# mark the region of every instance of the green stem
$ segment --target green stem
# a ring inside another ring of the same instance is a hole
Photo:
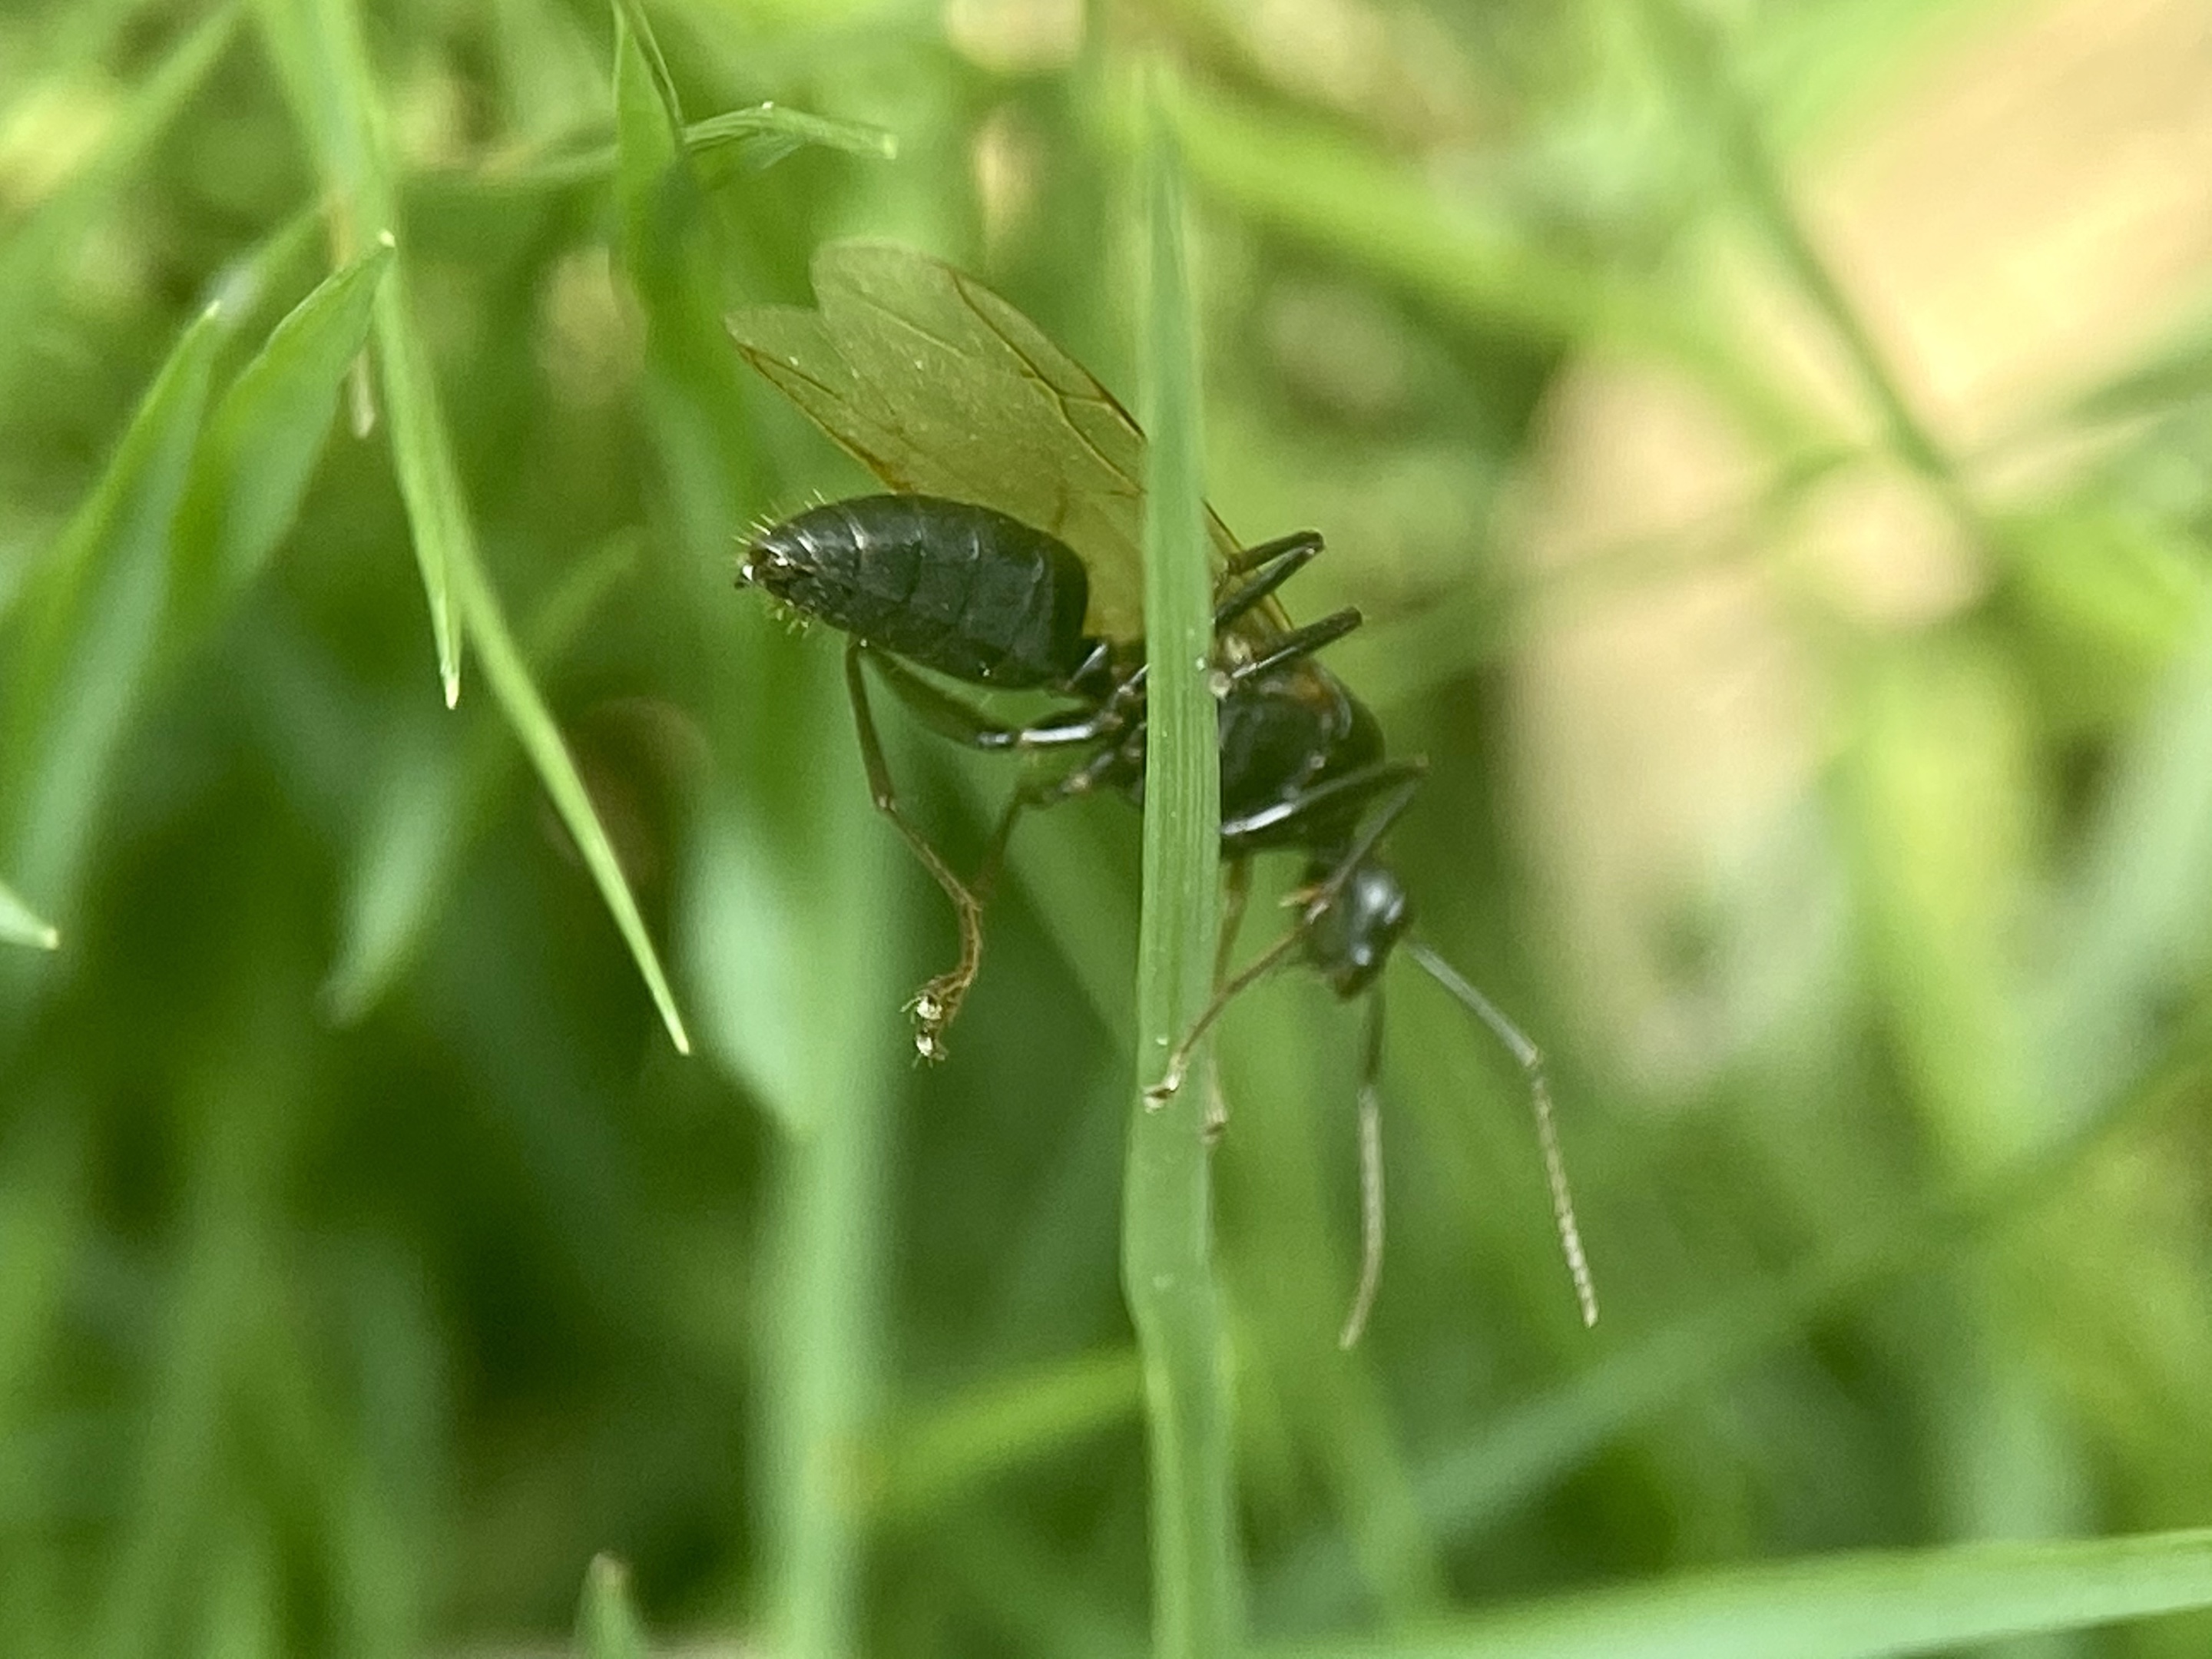
[[[1146,598],[1151,675],[1138,1005],[1138,1082],[1158,1077],[1168,1053],[1194,1021],[1207,993],[1218,918],[1218,764],[1215,713],[1204,674],[1212,648],[1211,586],[1203,514],[1195,343],[1183,254],[1180,165],[1158,113],[1149,153],[1150,287],[1145,348],[1149,367]],[[1139,1094],[1129,1131],[1124,1206],[1123,1277],[1140,1349],[1151,1455],[1155,1651],[1160,1659],[1215,1659],[1236,1650],[1241,1622],[1232,1528],[1229,1410],[1220,1318],[1211,1262],[1212,1206],[1201,1087],[1189,1087],[1154,1108]]]

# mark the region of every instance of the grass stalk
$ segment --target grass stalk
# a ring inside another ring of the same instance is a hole
[[[1149,277],[1144,338],[1150,444],[1146,483],[1146,594],[1151,678],[1138,988],[1138,1083],[1150,1083],[1204,1005],[1218,925],[1218,761],[1215,711],[1205,676],[1212,649],[1211,586],[1203,514],[1196,347],[1183,246],[1181,167],[1164,120],[1157,115],[1146,153]],[[1202,1088],[1188,1088],[1156,1108],[1140,1092],[1131,1116],[1124,1193],[1123,1279],[1140,1350],[1149,1443],[1155,1651],[1160,1659],[1214,1659],[1237,1647],[1240,1619],[1231,1527],[1230,1418],[1220,1313],[1212,1267],[1212,1203]]]
[[[1978,519],[1960,485],[1955,468],[1941,442],[1917,412],[1875,340],[1813,240],[1790,197],[1756,116],[1729,75],[1723,43],[1716,32],[1668,0],[1660,0],[1650,8],[1657,61],[1671,76],[1685,112],[1712,136],[1717,155],[1750,222],[1832,331],[1881,420],[1890,450],[1930,482],[1971,527]]]

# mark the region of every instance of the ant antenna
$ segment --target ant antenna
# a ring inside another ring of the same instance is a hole
[[[1576,1218],[1541,1053],[1532,1040],[1440,956],[1418,939],[1407,939],[1404,945],[1417,963],[1487,1027],[1511,1054],[1527,1078],[1557,1233],[1585,1327],[1594,1326],[1599,1315],[1594,1285]]]
[[[1378,1079],[1382,1044],[1382,1002],[1379,984],[1369,993],[1364,1061],[1358,1103],[1363,1259],[1358,1285],[1338,1340],[1340,1350],[1348,1351],[1357,1345],[1365,1328],[1380,1283],[1384,1243],[1384,1194]]]

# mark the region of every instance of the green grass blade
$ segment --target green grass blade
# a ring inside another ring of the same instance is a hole
[[[738,178],[760,173],[805,148],[823,148],[869,159],[895,160],[898,152],[897,137],[886,128],[867,122],[820,116],[777,105],[762,104],[730,110],[684,125],[681,145],[705,186],[719,189]],[[572,149],[559,146],[487,162],[480,170],[434,174],[439,184],[504,193],[556,191],[607,182],[622,165],[617,144],[584,144]]]
[[[867,123],[828,118],[767,104],[724,112],[686,125],[683,132],[684,147],[710,183],[733,167],[749,172],[763,170],[805,147],[827,148],[855,155],[884,160],[895,160],[899,150],[896,136],[884,128]]]
[[[2051,1115],[2080,1121],[2105,1112],[2160,1051],[2165,997],[2203,971],[2207,918],[2212,918],[2212,772],[2203,763],[2212,735],[2212,614],[2200,616],[2161,692],[2118,748],[2062,910],[2065,945],[2027,998],[2032,1072],[2039,1104]]]
[[[481,656],[484,678],[588,868],[647,987],[673,1043],[680,1053],[690,1053],[690,1039],[659,959],[612,847],[495,595],[472,556],[460,561],[452,571],[468,631]]]
[[[1719,330],[1706,325],[1678,297],[1561,257],[1504,219],[1442,198],[1431,183],[1396,161],[1364,150],[1341,132],[1239,107],[1217,94],[1178,87],[1170,107],[1193,180],[1246,216],[1430,300],[1446,315],[1463,319],[1486,331],[1510,331],[1547,343],[1606,344],[1677,363],[1724,399],[1750,428],[1784,448],[1802,447],[1813,434],[1809,417]]]
[[[624,64],[642,70],[641,86],[662,108],[672,136],[681,133],[684,125],[679,94],[655,34],[639,0],[614,0],[617,61],[617,118],[621,118],[622,77]]]
[[[394,252],[388,239],[325,279],[281,321],[217,404],[210,418],[179,521],[179,601],[205,603],[251,580],[290,526],[322,452],[343,379],[367,338],[374,299]]]
[[[1871,335],[1815,246],[1790,201],[1755,114],[1729,75],[1726,45],[1715,30],[1668,0],[1649,0],[1657,64],[1667,72],[1686,119],[1711,137],[1744,211],[1790,276],[1827,321],[1882,420],[1891,449],[1956,500],[1955,469],[1933,434],[1917,414]]]
[[[589,1565],[579,1610],[575,1650],[580,1659],[647,1659],[648,1650],[641,1621],[630,1598],[628,1568],[614,1558],[603,1554],[595,1557]]]
[[[2198,317],[2095,383],[2077,392],[2052,412],[2063,423],[2117,422],[2162,411],[2203,396],[2212,383],[2212,320]]]
[[[1273,1650],[1288,1659],[1869,1659],[1935,1651],[2010,1636],[2083,1629],[2118,1621],[2212,1606],[2212,1529],[2072,1542],[1986,1545],[1911,1553],[1850,1554],[1750,1570],[1675,1577],[1651,1585],[1561,1600],[1397,1641],[1317,1643]]]
[[[341,252],[367,248],[399,223],[384,137],[385,114],[371,69],[359,14],[350,0],[260,0],[258,16],[288,96],[334,203]],[[413,319],[404,258],[394,263],[374,298],[374,326],[392,453],[428,606],[441,686],[449,706],[459,700],[463,630],[453,589],[453,568],[477,560],[475,533],[428,351]]]
[[[240,6],[226,3],[191,30],[137,89],[112,130],[79,173],[0,240],[0,407],[12,404],[27,348],[38,334],[31,324],[57,282],[57,268],[168,127],[198,93],[226,52],[240,16]]]
[[[1203,1006],[1208,990],[1218,921],[1218,762],[1215,708],[1205,678],[1212,654],[1211,585],[1204,504],[1195,332],[1185,260],[1180,165],[1162,118],[1158,118],[1146,158],[1151,278],[1144,339],[1149,432],[1145,562],[1151,680],[1139,963],[1137,1082],[1148,1085]],[[1155,1652],[1163,1659],[1218,1659],[1240,1644],[1242,1614],[1232,1538],[1231,1437],[1221,1315],[1213,1276],[1210,1174],[1204,1126],[1206,1089],[1194,1084],[1155,1108],[1140,1091],[1130,1121],[1124,1192],[1123,1280],[1142,1355],[1151,1468]]]
[[[784,1128],[796,1134],[808,1130],[810,1012],[793,996],[787,966],[811,948],[805,908],[790,874],[753,819],[727,801],[717,801],[703,814],[689,854],[696,868],[685,886],[689,896],[678,920],[690,1004],[701,1024],[703,1051],[769,1109]]]
[[[441,686],[448,707],[457,704],[460,686],[462,629],[454,589],[454,567],[474,562],[477,552],[473,520],[465,496],[427,351],[413,323],[396,272],[377,296],[375,327],[393,458],[429,607]]]
[[[12,617],[6,704],[0,713],[0,796],[10,868],[66,917],[110,770],[157,648],[167,602],[172,527],[199,435],[213,358],[223,336],[218,312],[212,306],[187,328],[146,395],[107,468],[26,591]]]
[[[623,266],[647,318],[647,413],[686,565],[704,570],[726,542],[738,513],[738,483],[729,434],[743,419],[735,384],[738,364],[722,330],[714,230],[679,141],[684,119],[647,21],[635,7],[615,5],[613,100],[617,139],[614,194],[621,219]],[[803,940],[780,870],[748,822],[719,806],[708,811],[692,853],[697,885],[684,915],[695,1002],[708,1021],[707,1051],[793,1128],[805,1121],[809,1022],[775,977]]]
[[[355,850],[340,914],[337,951],[321,988],[321,1005],[326,1018],[341,1026],[355,1024],[376,1005],[431,933],[441,900],[449,897],[471,827],[467,814],[470,795],[461,760],[436,732],[411,733],[393,744],[394,751],[380,771],[372,808]],[[501,735],[498,755],[482,757],[487,769],[503,778],[515,764],[512,750]]]
[[[464,741],[455,746],[449,729],[410,727],[396,741],[373,794],[375,805],[356,846],[341,915],[338,948],[321,992],[323,1010],[337,1024],[354,1024],[369,1011],[410,963],[451,897],[469,848],[492,819],[520,763],[506,732],[489,719],[470,721]],[[524,625],[526,656],[542,672],[572,648],[599,605],[635,570],[635,549],[625,538],[571,569]]]
[[[60,937],[58,930],[33,911],[12,889],[0,882],[0,942],[52,951],[58,948]]]
[[[449,706],[458,700],[463,633],[484,653],[485,677],[605,898],[678,1048],[688,1054],[690,1042],[667,979],[616,856],[481,564],[472,520],[427,351],[407,301],[404,259],[395,260],[374,301],[374,325],[396,468],[430,609],[441,681]],[[358,246],[390,228],[395,217],[394,197],[382,137],[383,110],[369,64],[358,12],[347,0],[264,0],[260,13],[295,112],[347,216],[345,236]]]
[[[895,1425],[884,1439],[878,1512],[885,1516],[912,1519],[942,1511],[951,1499],[993,1477],[1045,1457],[1131,1419],[1141,1403],[1142,1371],[1137,1356],[1125,1348],[1063,1358],[1012,1377],[996,1379],[939,1407]]]

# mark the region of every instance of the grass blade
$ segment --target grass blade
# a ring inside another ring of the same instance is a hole
[[[738,178],[762,172],[806,148],[823,148],[869,159],[896,160],[899,145],[893,131],[871,123],[820,116],[773,104],[760,104],[726,111],[683,125],[682,146],[704,187],[719,188]],[[480,169],[434,175],[441,185],[502,192],[550,191],[607,183],[623,164],[619,145],[580,143],[577,148],[523,153],[488,162]]]
[[[1898,456],[1928,478],[1972,521],[1958,489],[1955,470],[1936,436],[1916,412],[1881,351],[1808,234],[1790,200],[1753,111],[1729,76],[1725,45],[1712,28],[1668,0],[1651,0],[1655,61],[1668,72],[1686,120],[1711,139],[1741,204],[1775,256],[1829,325],[1883,422],[1888,443]]]
[[[418,721],[395,742],[373,793],[377,804],[359,837],[342,908],[338,947],[320,994],[325,1015],[338,1024],[353,1024],[374,1006],[412,963],[454,895],[467,855],[512,789],[521,760],[494,720],[471,720],[460,742],[433,716],[434,731]],[[569,570],[524,626],[523,644],[528,659],[543,673],[570,652],[605,599],[635,572],[635,549],[619,540]]]
[[[430,611],[441,684],[447,706],[456,704],[460,692],[461,631],[453,586],[453,567],[474,562],[477,551],[473,523],[464,494],[426,349],[416,331],[396,274],[379,295],[374,326],[380,349],[381,381],[388,406],[392,453]]]
[[[375,298],[374,323],[396,468],[429,605],[441,681],[448,706],[458,701],[463,634],[483,653],[486,678],[599,889],[678,1050],[690,1053],[690,1039],[665,975],[612,848],[483,568],[472,520],[428,353],[408,304],[404,258],[394,260]],[[356,9],[346,0],[264,0],[259,13],[298,118],[340,204],[341,243],[359,246],[390,228],[397,205],[382,139],[383,114]]]
[[[258,15],[289,100],[333,199],[340,252],[368,247],[398,225],[398,206],[384,141],[384,112],[369,63],[359,15],[350,0],[262,0]],[[404,258],[394,263],[375,295],[374,326],[394,461],[428,606],[441,685],[449,707],[459,700],[462,630],[453,581],[453,567],[477,559],[474,530],[426,347],[413,320]]]
[[[680,1053],[690,1053],[690,1039],[659,957],[608,836],[598,817],[574,763],[534,681],[498,599],[472,556],[458,562],[452,573],[468,633],[480,653],[487,682],[589,870],[647,987],[672,1042]]]
[[[763,170],[806,146],[828,148],[852,155],[881,160],[895,160],[899,148],[894,133],[871,124],[822,117],[767,104],[734,110],[686,125],[683,133],[684,146],[709,181],[734,168],[750,172]]]
[[[187,328],[142,402],[106,470],[23,595],[15,612],[5,709],[0,714],[0,801],[9,816],[5,842],[17,876],[66,916],[110,769],[155,653],[167,603],[172,527],[201,428],[213,358],[223,336],[218,313],[212,306]]]
[[[339,387],[367,337],[374,296],[393,256],[393,245],[389,238],[326,278],[282,320],[218,404],[210,418],[179,521],[179,586],[180,604],[207,604],[246,583],[258,573],[292,522],[324,447]]]
[[[1163,118],[1157,116],[1146,160],[1151,265],[1144,352],[1148,365],[1146,594],[1151,681],[1139,962],[1137,1081],[1148,1085],[1201,1009],[1208,990],[1218,921],[1218,762],[1215,708],[1204,677],[1212,655],[1211,584],[1203,495],[1196,345],[1184,251],[1180,165]],[[1242,1626],[1233,1546],[1230,1416],[1221,1316],[1212,1274],[1212,1204],[1203,1088],[1188,1087],[1157,1108],[1140,1092],[1131,1118],[1124,1191],[1123,1281],[1141,1352],[1151,1465],[1155,1653],[1162,1659],[1209,1659],[1234,1651]]]
[[[52,951],[58,948],[60,939],[58,930],[34,913],[12,889],[0,882],[0,942]]]
[[[878,1513],[887,1518],[914,1521],[944,1511],[955,1498],[989,1480],[1128,1422],[1139,1405],[1142,1377],[1136,1355],[1126,1348],[1067,1357],[975,1389],[948,1403],[893,1425],[882,1440]]]
[[[2212,738],[2212,613],[2203,613],[2154,701],[2118,747],[2076,866],[2062,894],[2065,951],[2057,954],[2027,997],[2031,1073],[2039,1109],[2061,1120],[2094,1121],[2107,1112],[2157,1054],[2166,998],[2204,970],[2206,918],[2212,914],[2212,775],[2203,764],[2206,741]]]
[[[647,1659],[648,1650],[641,1625],[629,1595],[628,1569],[613,1557],[601,1553],[590,1562],[579,1610],[575,1650],[582,1659]]]
[[[1796,1659],[1865,1659],[1926,1652],[2032,1632],[2076,1630],[2125,1620],[2212,1606],[2212,1529],[2094,1540],[1976,1546],[1923,1552],[1842,1555],[1745,1571],[1700,1575],[1520,1609],[1419,1637],[1389,1642],[1319,1643],[1276,1650],[1288,1659],[1360,1655],[1368,1659],[1760,1659],[1784,1652]]]

